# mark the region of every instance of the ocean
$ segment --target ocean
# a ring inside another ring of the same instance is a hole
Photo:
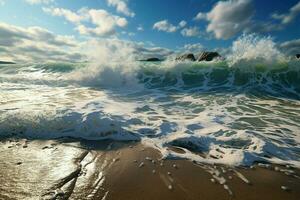
[[[247,51],[242,48],[245,43],[237,42],[232,49],[233,53],[224,60],[208,62],[178,62],[171,60],[159,62],[144,62],[132,60],[100,58],[91,62],[81,63],[62,63],[58,62],[30,63],[10,65],[0,65],[0,136],[5,137],[18,137],[32,139],[50,139],[64,137],[93,140],[109,139],[130,141],[137,140],[160,151],[165,158],[186,159],[204,163],[215,163],[238,166],[249,166],[257,162],[266,162],[292,165],[300,167],[300,61],[295,59],[284,58],[281,53],[271,47],[273,43],[265,40],[256,42],[251,48],[247,43]]]

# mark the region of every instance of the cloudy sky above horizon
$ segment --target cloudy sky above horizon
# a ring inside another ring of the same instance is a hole
[[[25,61],[55,60],[64,61],[81,61],[86,59],[83,52],[85,44],[93,39],[101,44],[114,45],[116,49],[121,44],[136,50],[143,57],[159,55],[163,57],[178,51],[187,51],[196,52],[204,49],[211,50],[228,48],[236,39],[244,33],[249,34],[253,33],[263,36],[271,36],[285,52],[292,54],[297,53],[300,49],[300,0],[294,0],[210,0],[71,0],[0,0],[0,60]]]

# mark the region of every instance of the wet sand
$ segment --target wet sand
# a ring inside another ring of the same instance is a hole
[[[250,169],[238,168],[216,165],[205,165],[185,160],[162,160],[158,151],[144,146],[138,142],[127,143],[107,141],[90,141],[70,139],[48,140],[3,139],[0,143],[0,199],[78,199],[137,200],[167,199],[178,200],[187,199],[194,200],[198,199],[217,200],[230,199],[251,200],[258,199],[287,200],[300,199],[300,185],[299,170],[287,166],[257,165]]]

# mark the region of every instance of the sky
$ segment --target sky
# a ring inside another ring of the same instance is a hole
[[[235,40],[244,34],[254,34],[264,37],[272,37],[283,51],[288,54],[300,53],[300,0],[294,0],[177,0],[0,0],[0,60],[19,61],[43,61],[47,60],[72,61],[83,61],[87,59],[85,53],[88,45],[106,45],[114,48],[125,47],[129,48],[141,58],[156,56],[164,57],[177,52],[197,52],[205,50],[223,50],[229,48]]]

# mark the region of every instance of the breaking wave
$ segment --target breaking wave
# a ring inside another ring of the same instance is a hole
[[[91,53],[93,62],[76,64],[66,63],[56,63],[5,65],[0,66],[0,135],[12,137],[47,138],[55,138],[68,136],[96,140],[108,139],[127,140],[140,140],[144,143],[160,150],[164,157],[179,157],[207,163],[218,163],[234,165],[250,165],[256,162],[288,163],[300,167],[300,119],[300,67],[299,61],[284,57],[277,49],[271,38],[258,38],[253,35],[245,35],[234,42],[231,52],[224,61],[202,62],[178,62],[171,60],[153,63],[149,62],[137,62],[127,54],[133,51],[127,46],[117,46],[113,42],[93,51],[101,52],[101,56]],[[180,153],[173,148],[181,149]]]

